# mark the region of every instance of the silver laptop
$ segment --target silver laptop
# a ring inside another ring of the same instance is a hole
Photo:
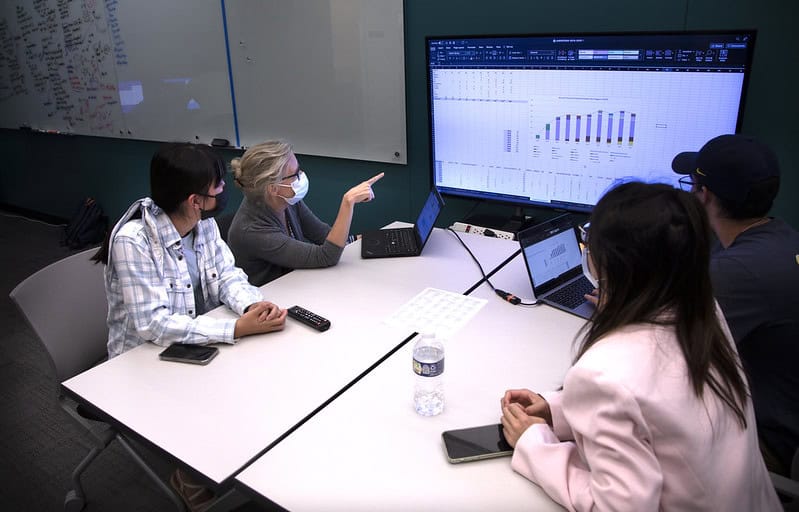
[[[517,236],[521,246],[534,294],[536,299],[554,307],[587,319],[593,314],[594,305],[583,296],[592,292],[593,287],[583,275],[581,261],[582,254],[572,216],[567,214],[520,231]]]

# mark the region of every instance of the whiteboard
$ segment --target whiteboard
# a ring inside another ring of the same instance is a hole
[[[248,146],[273,138],[285,138],[292,142],[297,153],[403,164],[407,162],[406,143],[403,0],[225,0],[225,6],[236,112],[241,146]]]
[[[82,4],[51,1],[11,1],[0,3],[0,126],[7,128],[17,128],[21,126],[86,134],[100,133],[109,134],[124,132],[124,128],[116,86],[115,66],[117,57],[112,42],[104,4],[98,4],[90,13],[85,13]]]
[[[209,143],[215,138],[227,139],[232,146],[246,147],[270,138],[286,138],[293,142],[297,153],[406,164],[403,0],[149,0],[1,0],[0,5],[0,127],[160,141],[187,141]]]
[[[167,2],[119,2],[115,0],[3,0],[0,10],[0,126],[6,128],[28,127],[35,129],[79,134],[168,141],[185,140],[208,142],[215,137],[235,140],[235,129],[225,46],[222,6],[219,0],[171,0]]]
[[[209,143],[214,137],[235,141],[235,132],[221,2],[217,0],[122,1],[106,0],[106,4],[114,4],[119,22],[119,36],[127,49],[126,65],[116,65],[122,109],[128,135],[134,138],[167,141],[188,141]]]

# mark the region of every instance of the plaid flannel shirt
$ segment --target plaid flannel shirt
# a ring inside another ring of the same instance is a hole
[[[181,238],[168,216],[147,197],[133,204],[112,231],[108,265],[105,272],[106,288],[109,305],[107,324],[109,328],[108,351],[110,358],[148,341],[164,346],[176,343],[200,344],[217,342],[234,343],[235,319],[218,319],[196,314],[195,300],[187,265],[182,253]],[[259,289],[250,285],[244,272],[235,266],[233,256],[225,242],[221,240],[216,222],[212,219],[201,220],[196,227],[194,242],[206,312],[224,303],[239,315],[250,305],[263,300]],[[140,219],[130,219],[137,210],[143,214]]]

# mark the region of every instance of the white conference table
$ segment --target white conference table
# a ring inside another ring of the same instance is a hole
[[[361,260],[359,241],[347,247],[339,264],[334,268],[294,271],[262,287],[263,297],[283,307],[299,305],[331,320],[332,327],[322,334],[288,318],[284,331],[241,339],[235,346],[219,345],[220,353],[207,367],[160,361],[158,355],[162,348],[148,342],[62,383],[68,395],[99,410],[113,423],[205,477],[212,484],[222,484],[255,457],[410,336],[412,330],[387,326],[383,320],[427,286],[461,293],[481,277],[478,269],[451,233],[436,228],[421,257]],[[514,250],[507,247],[500,250],[485,237],[467,236],[466,241],[488,270],[503,260]],[[208,315],[234,318],[232,311],[219,307]]]
[[[500,398],[506,389],[526,387],[541,392],[558,388],[571,362],[573,338],[585,320],[544,305],[531,307],[513,306],[499,299],[485,283],[470,295],[488,299],[488,303],[462,330],[446,343],[445,409],[438,417],[420,417],[413,408],[412,340],[312,418],[238,474],[236,481],[245,493],[262,497],[289,510],[537,510],[562,510],[543,491],[510,469],[510,457],[459,464],[448,463],[441,437],[441,431],[500,422]],[[521,255],[497,273],[490,281],[497,287],[530,299],[532,292]],[[492,239],[498,253],[509,254],[517,247],[516,243]]]

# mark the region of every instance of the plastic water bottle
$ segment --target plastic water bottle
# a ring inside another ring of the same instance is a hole
[[[413,349],[413,369],[415,374],[414,405],[417,413],[424,416],[432,416],[442,413],[444,406],[443,376],[444,368],[444,347],[441,341],[432,333],[425,333],[420,335]]]

